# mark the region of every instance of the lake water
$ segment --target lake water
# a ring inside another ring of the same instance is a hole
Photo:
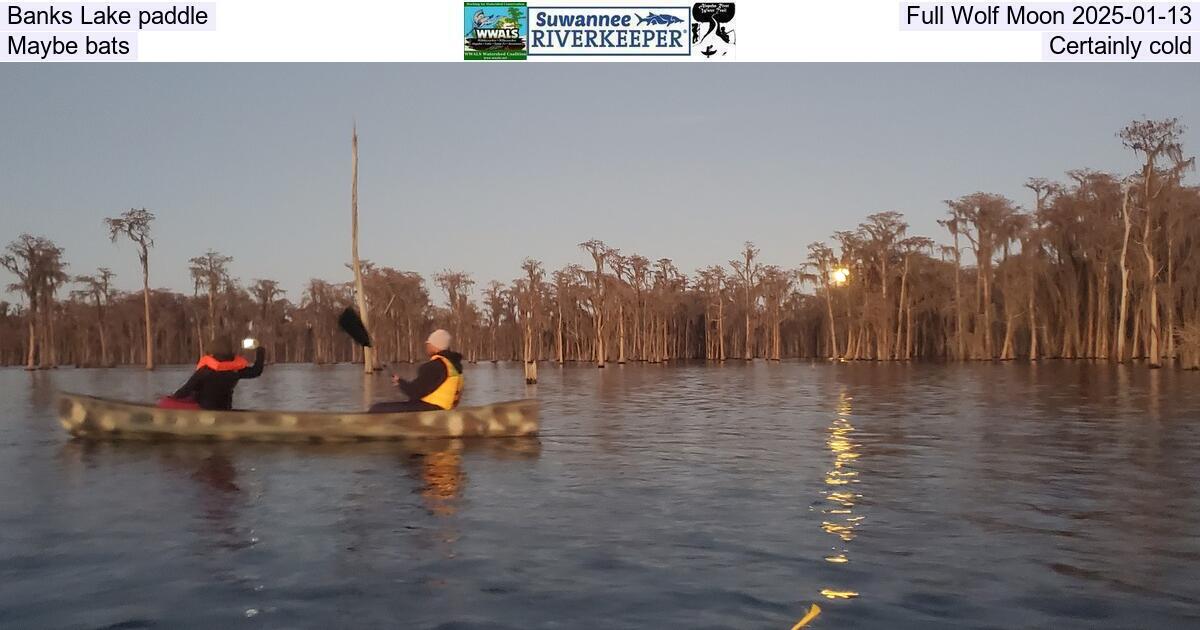
[[[186,368],[0,372],[0,626],[7,628],[763,628],[789,630],[814,602],[823,609],[810,628],[1175,628],[1200,626],[1200,373],[1075,363],[934,365],[731,362],[723,366],[541,367],[542,384],[526,387],[517,365],[469,365],[466,405],[529,396],[541,398],[543,435],[536,439],[326,446],[156,443],[83,443],[69,440],[53,418],[56,389],[146,401],[181,384]],[[242,407],[355,409],[391,393],[386,377],[365,378],[355,367],[270,366],[262,378],[241,384],[236,399]]]

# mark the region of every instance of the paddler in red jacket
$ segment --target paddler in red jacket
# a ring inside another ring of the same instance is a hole
[[[174,406],[191,401],[201,409],[212,410],[228,410],[232,408],[233,392],[239,380],[261,376],[264,366],[265,349],[255,343],[255,362],[252,366],[242,357],[235,353],[232,339],[228,336],[223,336],[213,341],[213,352],[202,357],[199,362],[195,371],[186,383],[171,396],[160,402],[160,406]]]

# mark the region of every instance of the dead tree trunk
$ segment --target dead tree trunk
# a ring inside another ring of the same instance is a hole
[[[364,328],[370,332],[369,315],[366,303],[366,296],[363,284],[362,270],[358,250],[358,208],[357,204],[358,164],[358,145],[356,124],[352,133],[352,179],[351,202],[352,224],[352,261],[355,283],[356,303]],[[375,367],[374,349],[370,347],[363,347],[363,354],[364,374],[373,374]]]

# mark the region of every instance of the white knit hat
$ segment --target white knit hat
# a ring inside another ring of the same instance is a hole
[[[439,329],[432,332],[427,339],[426,342],[439,350],[445,350],[449,348],[451,343],[451,336],[449,332],[443,329]]]

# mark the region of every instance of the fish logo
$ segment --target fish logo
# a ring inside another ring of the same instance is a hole
[[[634,14],[638,19],[638,25],[644,24],[653,25],[669,25],[683,22],[683,20],[675,16],[663,14],[656,14],[651,12],[644,18],[636,13]]]

